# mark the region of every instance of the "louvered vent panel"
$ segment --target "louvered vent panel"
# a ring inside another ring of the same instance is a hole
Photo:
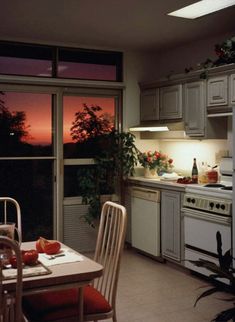
[[[97,234],[97,230],[89,226],[84,220],[83,215],[86,214],[88,207],[87,205],[77,204],[66,205],[64,207],[64,243],[74,249],[80,252],[93,252],[95,249]]]

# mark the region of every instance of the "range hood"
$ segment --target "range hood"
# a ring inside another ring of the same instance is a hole
[[[188,137],[185,133],[185,128],[184,123],[183,121],[167,122],[166,121],[162,122],[157,121],[155,122],[141,122],[139,125],[131,127],[128,129],[132,132],[140,132],[141,139],[187,139]]]
[[[157,122],[142,122],[139,124],[135,126],[130,127],[129,130],[133,132],[145,132],[147,131],[152,132],[156,132],[175,131],[184,131],[184,122],[180,121],[176,122],[161,122],[155,121]]]
[[[225,107],[223,106],[219,106],[213,107],[215,106],[209,106],[211,107],[207,107],[207,117],[217,117],[232,116],[233,114],[233,110],[232,106]]]

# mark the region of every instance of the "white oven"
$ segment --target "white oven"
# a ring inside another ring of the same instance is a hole
[[[187,208],[183,207],[182,211],[184,226],[184,259],[185,267],[203,274],[208,276],[211,272],[199,267],[197,267],[187,260],[197,260],[200,258],[206,259],[214,262],[218,264],[216,233],[218,230],[221,234],[222,240],[222,247],[223,255],[227,250],[231,249],[231,216],[225,216],[197,210]]]
[[[208,276],[211,272],[203,268],[196,266],[189,262],[189,260],[197,260],[200,258],[206,259],[214,262],[218,264],[217,245],[216,234],[218,230],[221,234],[222,242],[222,250],[223,254],[232,247],[232,192],[231,190],[232,178],[227,176],[225,184],[216,185],[210,186],[190,185],[186,188],[186,192],[184,196],[182,209],[184,252],[184,262],[186,267],[192,270]]]

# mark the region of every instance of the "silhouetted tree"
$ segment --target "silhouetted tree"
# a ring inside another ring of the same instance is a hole
[[[9,108],[5,107],[4,100],[0,98],[0,139],[2,143],[7,144],[17,143],[21,142],[28,137],[28,133],[27,129],[30,127],[25,125],[26,116],[24,111],[9,112]],[[0,91],[0,95],[4,96],[4,93]]]
[[[114,123],[112,117],[108,114],[97,114],[103,110],[100,106],[90,106],[90,107],[83,103],[84,108],[83,111],[78,111],[75,115],[75,120],[72,124],[71,131],[71,136],[73,140],[79,142],[83,142],[89,139],[95,138],[100,135],[107,134],[114,130]]]

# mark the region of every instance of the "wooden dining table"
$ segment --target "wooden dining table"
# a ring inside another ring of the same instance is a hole
[[[23,277],[23,295],[27,295],[59,289],[68,288],[79,287],[79,300],[78,304],[79,310],[79,314],[78,321],[83,322],[83,290],[84,286],[88,285],[96,278],[101,276],[103,272],[103,266],[99,264],[91,259],[81,254],[82,260],[80,261],[70,262],[66,262],[49,266],[48,268],[49,272],[45,274],[25,277]],[[5,288],[10,292],[14,290],[15,279],[9,279],[4,281]],[[35,242],[24,242],[20,245],[22,250],[26,250],[35,249]],[[61,244],[62,248],[78,254],[78,253],[65,245]]]

